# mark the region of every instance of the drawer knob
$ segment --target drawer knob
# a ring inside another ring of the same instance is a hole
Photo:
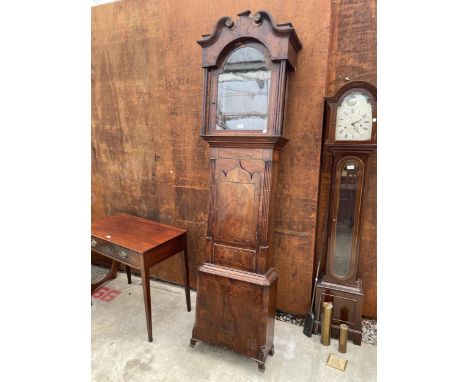
[[[94,247],[98,244],[96,240],[92,239],[91,240],[91,246]]]
[[[128,254],[123,250],[119,250],[118,253],[118,254],[121,259],[126,259],[128,258]]]

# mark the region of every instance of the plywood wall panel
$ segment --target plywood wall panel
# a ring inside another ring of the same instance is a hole
[[[369,160],[366,178],[366,188],[367,198],[364,200],[362,216],[362,234],[358,275],[363,281],[364,294],[363,307],[363,315],[376,318],[377,316],[377,222],[377,155],[372,155]]]
[[[298,57],[298,70],[291,75],[285,121],[285,135],[290,141],[283,150],[277,195],[279,200],[274,229],[275,235],[274,255],[279,278],[277,308],[289,312],[303,314],[309,309],[311,288],[316,208],[323,106],[323,97],[326,91],[330,12],[330,1],[286,0],[272,0],[266,4],[260,0],[216,1],[124,0],[120,2],[92,8],[92,46],[93,84],[92,127],[93,131],[92,210],[93,220],[122,210],[178,226],[189,230],[190,269],[193,287],[196,281],[196,267],[204,261],[209,178],[209,147],[200,137],[203,75],[201,67],[201,50],[196,41],[204,34],[211,32],[214,24],[221,16],[229,15],[237,19],[237,13],[249,9],[253,12],[263,9],[270,11],[277,23],[292,21],[303,44]],[[152,274],[163,279],[181,283],[178,258],[152,269]]]
[[[92,8],[92,142],[93,151],[92,192],[93,219],[122,211],[171,223],[174,219],[173,177],[170,172],[172,165],[172,146],[167,144],[170,137],[169,131],[164,128],[168,119],[165,97],[165,67],[158,64],[161,53],[161,32],[150,20],[155,17],[161,17],[159,7],[155,6],[150,7],[146,1],[125,1]]]
[[[282,276],[278,276],[277,303],[277,307],[283,310],[295,312],[303,314],[309,310],[310,304],[310,288],[312,277],[311,259],[303,255],[309,252],[310,244],[310,240],[305,235],[299,236],[293,232],[284,232],[275,230],[274,239],[276,255],[275,260],[275,267]],[[298,287],[297,285],[304,285],[309,286],[302,288]],[[290,293],[293,289],[294,293]],[[290,309],[291,306],[295,309]]]
[[[377,75],[377,49],[376,0],[332,0],[332,5],[330,53],[328,88],[328,94],[332,94],[343,85],[348,82],[360,80],[369,82],[376,85]]]

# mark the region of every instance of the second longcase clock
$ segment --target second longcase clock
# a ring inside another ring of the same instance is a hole
[[[301,44],[291,23],[277,25],[268,12],[260,11],[253,16],[247,11],[239,14],[239,19],[235,21],[229,17],[223,17],[216,24],[212,33],[198,42],[202,48],[204,75],[202,137],[210,144],[210,196],[205,261],[198,271],[196,318],[191,344],[201,341],[225,347],[257,360],[260,370],[264,370],[267,354],[273,355],[274,349],[273,340],[277,277],[273,262],[272,245],[272,227],[275,208],[275,192],[281,149],[287,141],[282,135],[288,72],[296,68],[296,56]]]
[[[363,292],[362,281],[358,276],[359,255],[362,255],[360,245],[362,233],[361,217],[364,203],[367,199],[366,190],[366,174],[370,156],[377,152],[377,92],[373,85],[365,82],[355,81],[345,85],[332,97],[325,97],[325,153],[331,157],[331,180],[327,235],[327,257],[325,274],[316,285],[315,314],[316,320],[315,325],[320,327],[320,315],[323,302],[333,302],[332,336],[338,337],[340,324],[347,324],[349,328],[349,336],[355,344],[361,344],[362,336],[362,318]]]

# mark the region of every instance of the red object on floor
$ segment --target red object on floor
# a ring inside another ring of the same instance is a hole
[[[121,294],[121,292],[117,290],[107,287],[101,287],[96,290],[92,295],[93,298],[98,299],[105,302],[109,302],[119,295]]]

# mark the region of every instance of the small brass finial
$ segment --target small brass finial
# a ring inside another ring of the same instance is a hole
[[[261,18],[262,18],[260,13],[258,12],[254,15],[253,20],[256,24],[260,24],[261,20]]]
[[[340,324],[339,327],[339,342],[338,351],[341,353],[346,353],[347,349],[348,331],[348,326],[345,324]]]
[[[322,311],[321,326],[321,344],[325,346],[329,346],[330,344],[331,330],[332,318],[332,314],[333,304],[330,302],[323,302],[322,305],[323,313]]]
[[[225,24],[228,28],[233,29],[235,25],[234,21],[230,18],[228,18],[227,20],[226,18]]]

